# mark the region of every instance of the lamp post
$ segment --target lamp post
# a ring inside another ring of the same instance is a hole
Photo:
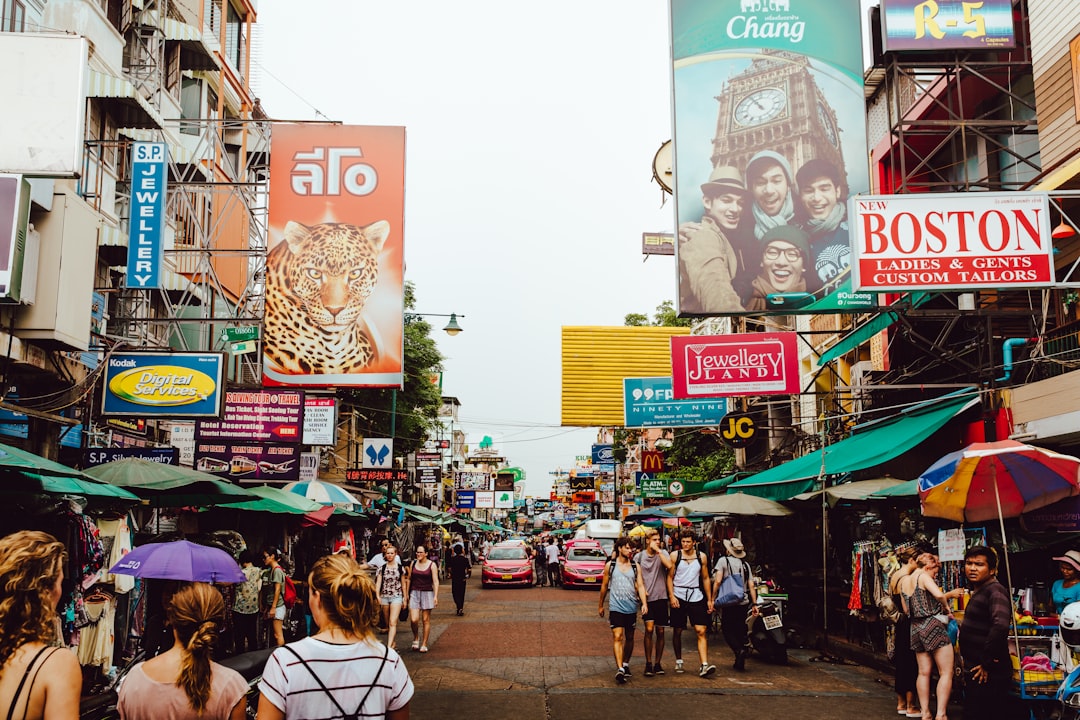
[[[459,315],[455,313],[448,314],[423,313],[410,311],[405,313],[404,318],[405,323],[413,322],[421,317],[445,317],[450,319],[442,330],[451,336],[455,336],[463,332],[463,328],[457,322],[458,317],[464,318],[464,315]]]

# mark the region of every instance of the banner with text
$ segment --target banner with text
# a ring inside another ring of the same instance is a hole
[[[793,332],[775,333],[752,333],[715,336],[684,336],[671,338],[674,395],[678,399],[690,399],[704,397],[749,396],[776,394],[796,394],[800,392],[797,347],[797,333]]]
[[[882,0],[881,16],[883,28],[882,36],[885,52],[892,52],[913,50],[938,51],[955,49],[990,50],[1015,47],[1013,12],[1014,0],[979,0],[975,2],[960,0],[938,0],[932,3],[921,0]]]
[[[727,412],[728,402],[724,399],[678,400],[674,395],[672,379],[668,377],[647,377],[643,378],[624,378],[624,426],[628,428],[663,427],[670,428],[716,426]]]
[[[226,391],[223,419],[219,421],[201,420],[196,423],[196,438],[200,441],[225,440],[244,442],[299,442],[302,428],[304,405],[304,392],[274,389],[262,391]]]
[[[195,469],[235,481],[290,481],[299,480],[300,474],[299,464],[300,454],[298,445],[251,445],[197,442],[195,449]]]

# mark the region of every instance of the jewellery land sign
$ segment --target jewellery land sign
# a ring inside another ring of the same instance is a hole
[[[882,0],[883,48],[885,52],[916,50],[933,51],[956,49],[991,50],[1015,47],[1013,16],[1013,0],[938,0],[932,3],[921,0]]]
[[[102,414],[108,416],[147,417],[216,417],[221,413],[222,355],[207,353],[115,353],[108,358],[104,373]]]
[[[222,420],[199,421],[196,426],[196,436],[199,441],[227,440],[248,443],[256,442],[299,443],[302,429],[304,405],[304,391],[269,389],[261,391],[232,391],[225,393],[225,406]]]
[[[849,207],[855,230],[853,270],[856,289],[876,292],[922,290],[932,291],[988,288],[1007,289],[1047,287],[1055,281],[1048,195],[1041,193],[1009,192],[1005,193],[941,193],[858,197],[851,200]]]
[[[300,454],[299,445],[231,444],[208,442],[197,442],[195,449],[195,469],[234,481],[293,481],[300,479]]]
[[[684,336],[671,338],[674,397],[678,399],[690,399],[706,397],[747,396],[778,394],[798,394],[800,390],[797,350],[797,334],[793,332],[777,333],[753,333],[716,336]]]
[[[846,312],[866,307],[866,298],[839,295],[850,269],[849,228],[844,200],[850,195],[868,191],[860,0],[669,0],[673,70],[674,192],[678,240],[675,244],[679,315],[685,317]],[[769,257],[765,234],[776,227],[792,231]]]
[[[661,427],[697,427],[718,425],[727,412],[728,402],[724,399],[675,400],[671,377],[646,377],[642,378],[624,378],[624,426],[630,428]]]
[[[161,283],[165,218],[167,148],[166,143],[135,142],[132,147],[131,190],[131,210],[129,230],[126,287],[141,289],[159,288]]]

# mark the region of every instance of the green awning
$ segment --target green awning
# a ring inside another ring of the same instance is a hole
[[[837,358],[858,347],[883,330],[889,327],[899,319],[900,315],[898,311],[890,311],[882,313],[841,339],[820,356],[817,363],[819,367]],[[917,307],[929,299],[930,293],[912,293],[908,299],[912,308]]]
[[[782,464],[731,484],[728,489],[782,501],[813,489],[822,472],[827,475],[845,474],[878,466],[910,450],[928,438],[959,413],[979,403],[977,389],[970,388],[934,401],[914,406],[895,416],[868,424],[851,436],[825,448]]]
[[[747,477],[748,473],[744,472],[736,472],[736,473],[717,479],[706,482],[703,487],[704,492],[712,494],[724,490],[733,483],[743,478]]]
[[[278,514],[304,514],[321,510],[323,505],[298,494],[275,487],[265,485],[245,488],[250,492],[259,496],[259,500],[223,504],[219,507],[231,508],[248,511],[273,513]]]

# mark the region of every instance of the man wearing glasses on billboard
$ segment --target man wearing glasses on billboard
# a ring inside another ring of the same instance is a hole
[[[707,182],[701,186],[705,211],[700,223],[683,223],[679,229],[680,312],[719,315],[743,312],[741,298],[735,287],[736,276],[747,267],[747,259],[742,256],[742,244],[737,242],[737,232],[749,194],[738,170],[730,166],[719,166],[713,170]]]

